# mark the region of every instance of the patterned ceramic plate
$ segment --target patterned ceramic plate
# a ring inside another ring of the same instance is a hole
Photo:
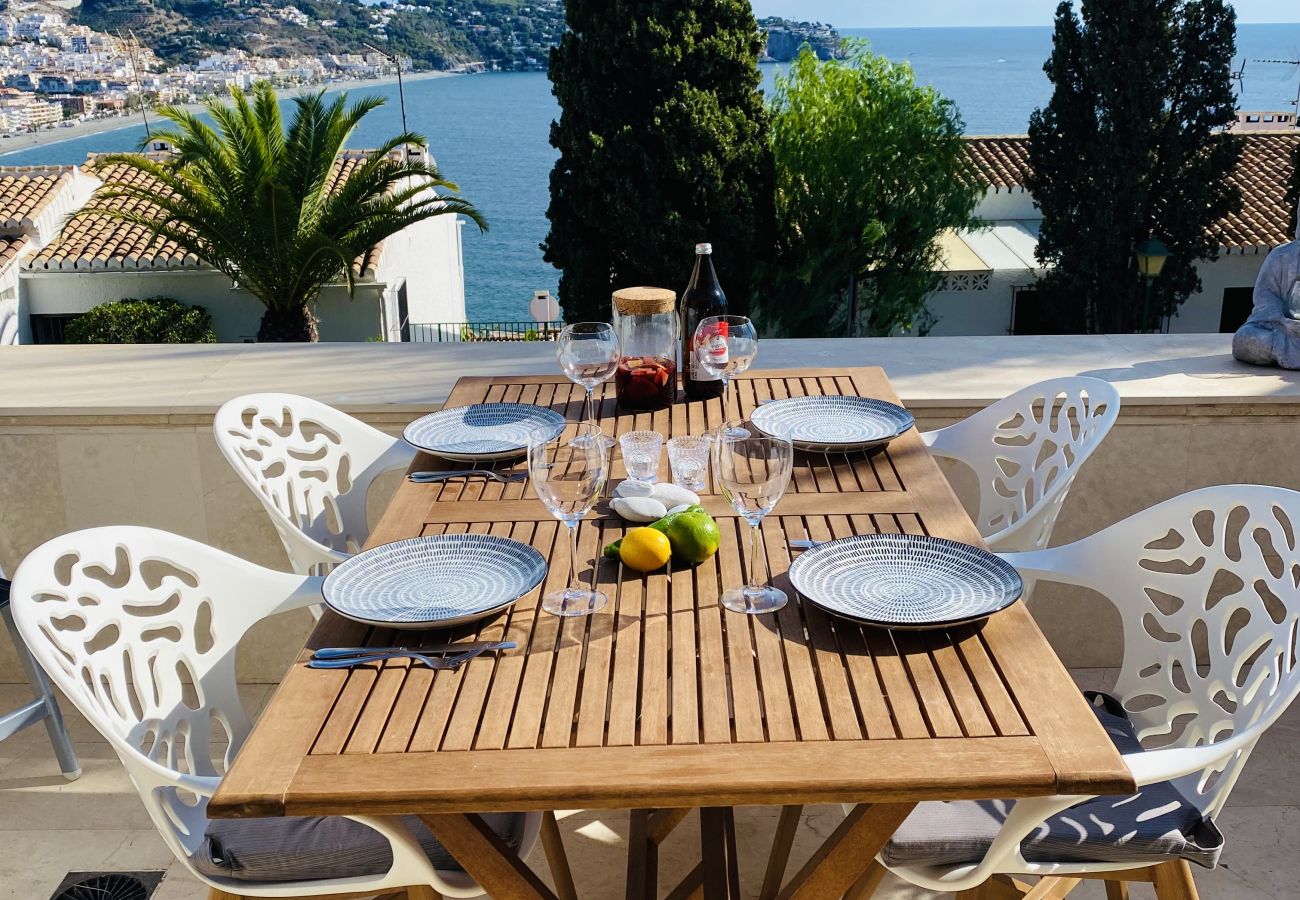
[[[900,406],[877,399],[849,396],[814,396],[779,400],[762,404],[752,413],[751,422],[766,434],[787,437],[798,449],[814,452],[849,452],[873,448],[887,443],[914,426],[914,417]]]
[[[1023,592],[1022,579],[1008,562],[982,549],[944,539],[908,534],[871,534],[831,541],[801,554],[790,567],[790,580],[802,595],[828,612],[868,624],[905,629],[941,628],[981,620],[1015,602]]]
[[[443,410],[420,418],[407,426],[403,436],[407,442],[418,448],[446,459],[458,461],[485,461],[515,458],[527,452],[529,434],[538,427],[553,427],[556,435],[564,428],[564,416],[553,410],[526,404],[504,403],[488,403]]]
[[[540,584],[548,570],[545,559],[536,549],[517,541],[492,535],[452,534],[407,539],[367,550],[341,563],[327,577],[322,590],[326,604],[342,616],[360,622],[396,628],[420,629],[449,627],[483,619],[506,608]]]

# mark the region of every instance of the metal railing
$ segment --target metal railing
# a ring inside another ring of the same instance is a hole
[[[563,327],[562,321],[544,323],[516,321],[512,322],[461,322],[439,323],[409,323],[409,342],[514,342],[555,341]]]

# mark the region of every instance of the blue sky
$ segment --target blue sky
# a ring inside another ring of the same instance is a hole
[[[897,0],[753,0],[755,12],[760,16],[777,15],[804,20],[820,20],[841,27],[893,27],[995,25],[1050,25],[1058,0],[910,0],[904,3]],[[1238,0],[1234,3],[1241,22],[1300,22],[1300,0]]]

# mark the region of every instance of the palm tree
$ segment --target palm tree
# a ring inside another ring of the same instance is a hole
[[[398,134],[367,154],[343,179],[338,176],[339,155],[361,118],[385,102],[380,97],[365,97],[349,105],[346,93],[327,104],[322,92],[294,98],[295,113],[286,133],[276,92],[268,83],[258,83],[249,94],[234,88],[230,106],[213,99],[205,107],[216,128],[181,107],[164,106],[157,113],[173,127],[154,132],[150,141],[167,141],[176,153],[164,159],[139,153],[104,154],[93,165],[106,176],[105,184],[73,218],[93,215],[138,225],[196,255],[257,297],[266,307],[258,334],[258,341],[317,341],[317,319],[312,308],[323,287],[343,281],[353,291],[352,261],[402,229],[433,216],[463,214],[486,231],[486,222],[469,200],[437,191],[458,191],[423,154],[406,153],[406,148],[427,148],[425,138],[415,133]]]

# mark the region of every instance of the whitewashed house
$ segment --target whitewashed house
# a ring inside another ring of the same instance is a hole
[[[153,235],[147,229],[93,215],[76,218],[60,229],[67,215],[82,205],[102,182],[84,169],[70,169],[68,175],[87,187],[61,203],[50,232],[11,266],[16,299],[9,331],[22,343],[60,343],[67,322],[99,304],[125,298],[167,297],[205,308],[211,315],[219,342],[253,341],[264,309],[254,297],[200,259]],[[429,220],[403,230],[353,261],[354,293],[350,296],[344,283],[327,288],[316,306],[322,341],[403,340],[407,323],[463,321],[466,317],[459,217],[447,215]],[[344,151],[333,179],[340,185],[365,156],[365,151]],[[143,177],[124,168],[105,173],[107,178]]]
[[[0,346],[30,339],[29,314],[21,289],[21,274],[24,263],[59,237],[66,216],[83,205],[100,183],[76,166],[46,167],[0,167]]]
[[[1041,271],[1035,255],[1042,215],[1024,184],[1031,169],[1026,136],[970,137],[966,143],[970,164],[987,189],[976,213],[988,226],[980,230],[951,232],[943,237],[945,283],[927,302],[933,323],[928,333],[935,335],[984,335],[1041,333],[1044,318],[1034,288]],[[1300,131],[1275,129],[1249,133],[1241,126],[1236,131],[1246,139],[1242,160],[1232,178],[1243,194],[1243,211],[1218,223],[1214,229],[1222,251],[1218,260],[1199,264],[1203,290],[1190,298],[1168,324],[1168,331],[1178,333],[1234,332],[1250,313],[1252,286],[1269,251],[1292,238],[1290,223],[1294,209],[1285,198],[1294,168],[1292,159],[1300,140]]]

